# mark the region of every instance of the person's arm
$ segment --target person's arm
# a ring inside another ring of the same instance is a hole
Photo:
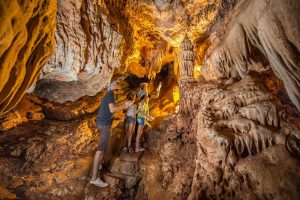
[[[141,109],[137,109],[135,112],[135,115],[141,111]]]
[[[156,90],[151,93],[150,92],[149,98],[152,99],[157,99],[159,97],[161,88],[162,87],[162,83],[160,81],[158,88],[157,86]]]
[[[117,112],[117,111],[125,109],[129,107],[133,102],[129,101],[126,101],[125,103],[121,105],[117,105],[114,103],[109,103],[109,109],[111,113]]]
[[[149,105],[147,105],[149,104],[145,105],[145,115],[148,116],[149,114]]]

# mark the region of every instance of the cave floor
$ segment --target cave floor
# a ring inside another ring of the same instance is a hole
[[[146,147],[146,152],[142,153],[125,153],[118,150],[110,150],[109,160],[102,171],[101,176],[110,186],[106,188],[98,188],[89,184],[89,181],[94,152],[97,146],[97,141],[98,133],[93,124],[94,119],[91,116],[80,119],[66,122],[50,120],[46,120],[42,122],[23,124],[0,135],[0,157],[1,179],[0,192],[1,196],[10,199],[93,199],[144,199],[146,194],[148,199],[159,199],[163,198],[167,199],[167,192],[162,188],[158,153],[150,149],[158,138],[158,131],[152,131],[145,133],[144,144]],[[122,139],[122,125],[113,129],[112,134],[111,142],[120,144]],[[152,191],[145,191],[150,187]]]

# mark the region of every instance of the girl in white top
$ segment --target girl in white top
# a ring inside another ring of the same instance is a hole
[[[129,151],[131,154],[133,151],[131,145],[132,136],[134,129],[135,118],[137,111],[137,106],[134,102],[132,105],[128,107],[126,111],[125,126],[126,137],[124,139],[124,146],[123,151],[125,152]],[[130,99],[130,101],[135,102],[136,98],[136,93],[132,92],[127,95],[127,99]]]

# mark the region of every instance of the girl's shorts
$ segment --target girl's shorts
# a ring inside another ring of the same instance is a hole
[[[144,118],[139,118],[138,116],[137,120],[137,124],[140,125],[145,125],[145,123]]]
[[[131,124],[129,123],[134,123],[135,119],[134,117],[126,117],[125,122],[126,123]]]

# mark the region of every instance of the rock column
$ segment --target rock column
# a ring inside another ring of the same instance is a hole
[[[195,82],[193,71],[194,71],[194,66],[195,54],[193,50],[193,45],[189,38],[186,35],[182,42],[180,46],[180,63],[179,65],[181,77],[180,80],[180,87],[181,87],[187,83]]]
[[[179,62],[180,75],[181,75],[179,83],[180,91],[180,96],[179,109],[180,113],[183,113],[188,114],[185,112],[187,108],[191,106],[189,100],[191,97],[192,93],[189,92],[194,90],[193,89],[194,85],[195,86],[196,81],[194,77],[194,64],[195,58],[194,47],[190,39],[186,35],[182,42],[180,46],[180,64]]]

